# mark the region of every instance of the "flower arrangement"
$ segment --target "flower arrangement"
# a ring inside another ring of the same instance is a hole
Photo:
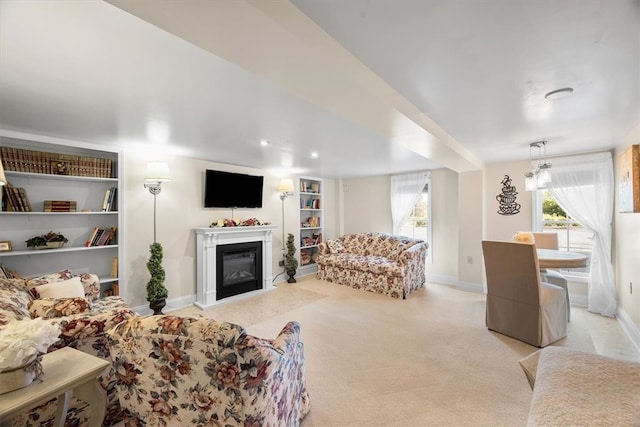
[[[55,242],[61,242],[63,244],[69,241],[65,236],[59,233],[51,231],[46,234],[40,236],[36,236],[27,240],[26,239],[27,247],[33,247],[46,246],[50,243]]]
[[[531,244],[535,243],[534,235],[530,232],[518,232],[514,234],[513,239],[514,242],[523,243],[527,243]]]
[[[267,222],[262,222],[256,218],[249,218],[245,220],[240,220],[235,218],[229,219],[219,219],[211,223],[210,228],[219,227],[225,227],[246,226],[250,226],[271,225]]]
[[[29,363],[42,353],[46,353],[50,345],[58,341],[59,337],[61,331],[59,325],[50,323],[40,318],[35,319],[13,320],[0,330],[0,372],[15,369]]]

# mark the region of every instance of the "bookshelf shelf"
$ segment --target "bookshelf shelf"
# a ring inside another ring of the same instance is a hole
[[[85,243],[95,227],[106,229],[116,228],[120,236],[123,230],[122,199],[117,189],[122,188],[121,175],[121,153],[119,149],[87,143],[27,134],[0,129],[0,155],[8,182],[14,187],[25,190],[29,211],[5,211],[14,208],[16,204],[9,204],[5,193],[0,214],[0,241],[12,241],[12,251],[0,252],[0,264],[24,277],[38,275],[68,268],[74,273],[94,273],[101,279],[101,295],[117,283],[123,286],[118,273],[111,274],[112,261],[121,258],[122,250],[116,236],[109,245],[86,247]],[[62,248],[38,250],[26,247],[26,240],[51,231],[61,233],[70,241]],[[103,211],[105,196],[110,192],[114,193],[109,211]],[[61,170],[53,166],[62,161],[69,169]],[[77,174],[55,174],[55,171]]]
[[[8,252],[2,252],[0,255],[2,258],[9,257],[20,256],[43,255],[50,255],[55,252],[56,253],[74,252],[91,250],[110,249],[117,248],[119,245],[105,245],[103,246],[94,246],[90,247],[80,246],[64,247],[55,249],[51,249],[35,250],[36,249],[14,251]]]

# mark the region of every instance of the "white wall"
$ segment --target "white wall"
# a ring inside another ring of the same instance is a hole
[[[374,231],[391,233],[393,229],[390,204],[390,179],[389,175],[346,180],[342,181],[342,188],[338,191],[342,191],[343,211],[342,226],[344,234]]]
[[[149,246],[153,241],[153,197],[143,186],[144,167],[148,161],[155,160],[166,161],[169,165],[173,180],[163,184],[162,191],[157,197],[157,239],[164,247],[163,267],[166,273],[166,283],[169,293],[169,305],[190,302],[196,291],[195,266],[195,238],[193,229],[197,227],[207,227],[219,218],[232,218],[231,209],[203,209],[204,174],[206,169],[215,169],[264,176],[263,209],[237,209],[233,216],[242,220],[252,217],[282,227],[281,201],[277,189],[279,178],[270,174],[266,171],[173,156],[163,156],[145,151],[130,149],[123,154],[125,164],[124,185],[125,212],[124,259],[119,263],[126,282],[124,299],[133,307],[147,305],[145,287],[150,277],[146,265],[149,254]],[[286,233],[293,232],[296,236],[299,222],[296,197],[286,199],[285,212]],[[273,267],[274,275],[282,270],[278,265],[282,243],[282,229],[278,228],[273,235]],[[324,204],[331,206],[331,192]],[[330,217],[324,226],[334,227]],[[329,182],[329,188],[333,188],[333,183]]]
[[[483,185],[483,171],[475,171],[474,172],[462,173],[458,175],[458,225],[459,229],[458,244],[458,280],[461,284],[478,285],[483,282],[483,266],[481,242],[484,234],[483,221],[484,202],[482,189]]]
[[[614,218],[615,224],[614,230],[615,240],[613,257],[616,277],[616,283],[619,311],[623,318],[632,322],[637,334],[640,329],[640,213],[618,213],[617,199]],[[616,149],[614,157],[614,163],[617,169],[619,156],[633,144],[640,144],[640,124],[629,135]],[[636,346],[640,346],[640,335],[634,337],[636,341]],[[633,283],[633,294],[630,288],[629,283]],[[616,189],[618,184],[618,178],[616,173]]]
[[[434,277],[438,280],[456,281],[458,274],[458,239],[459,235],[458,204],[458,176],[455,172],[444,168],[431,171],[431,181],[432,245],[430,249],[432,256],[432,264],[427,265],[427,277]]]
[[[532,230],[532,193],[525,191],[524,174],[530,167],[529,160],[520,162],[498,163],[487,165],[485,170],[484,195],[485,240],[511,240],[515,232]],[[498,213],[499,203],[495,197],[502,193],[502,181],[507,174],[518,192],[516,201],[521,205],[519,213],[514,215],[502,215]]]

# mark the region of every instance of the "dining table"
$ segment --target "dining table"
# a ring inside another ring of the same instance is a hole
[[[567,251],[548,249],[537,249],[537,255],[540,268],[556,269],[575,268],[579,268],[586,267],[588,259],[587,255],[580,253]]]

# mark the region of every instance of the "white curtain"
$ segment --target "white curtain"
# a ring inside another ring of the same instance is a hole
[[[597,153],[593,154],[550,159],[552,166],[552,181],[548,186],[549,191],[561,207],[572,217],[594,234],[590,266],[588,296],[588,310],[605,316],[614,317],[617,309],[614,271],[611,260],[612,234],[612,224],[614,204],[614,180],[613,165],[611,153]]]
[[[391,176],[390,194],[393,229],[394,234],[398,234],[402,226],[406,221],[420,194],[422,192],[430,177],[429,171],[415,173]]]

